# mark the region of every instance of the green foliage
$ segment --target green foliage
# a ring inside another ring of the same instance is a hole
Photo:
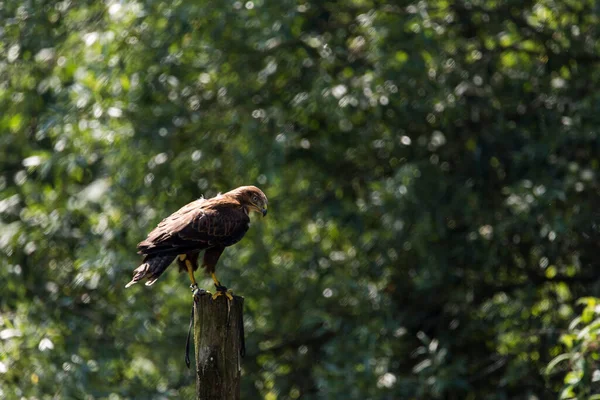
[[[244,297],[248,354],[243,365],[243,399],[398,399],[530,399],[595,393],[593,340],[595,316],[571,328],[586,334],[561,344],[560,338],[574,316],[577,299],[598,293],[597,253],[600,246],[599,183],[600,125],[598,13],[594,1],[431,1],[384,3],[377,1],[300,2],[155,0],[143,2],[33,1],[0,3],[0,347],[0,397],[8,399],[152,399],[192,397],[193,373],[184,369],[183,350],[190,305],[186,277],[171,270],[152,287],[124,288],[139,260],[134,247],[161,218],[193,199],[249,183],[261,187],[270,199],[269,217],[254,223],[245,240],[225,252],[217,269],[222,282]],[[562,367],[578,353],[581,366],[570,366],[568,377],[543,371]]]
[[[580,299],[579,303],[586,305],[580,316],[576,317],[569,326],[567,332],[561,336],[560,340],[564,346],[565,352],[555,357],[548,365],[545,373],[564,375],[564,385],[561,391],[560,399],[595,399],[600,398],[600,351],[598,338],[600,334],[600,299],[588,297]]]

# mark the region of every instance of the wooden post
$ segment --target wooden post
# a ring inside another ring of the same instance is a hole
[[[210,294],[202,294],[194,303],[194,338],[196,366],[196,386],[197,400],[240,400],[241,359],[245,353],[243,331],[243,298],[235,295],[232,301],[228,301],[227,297],[221,296],[214,300]]]

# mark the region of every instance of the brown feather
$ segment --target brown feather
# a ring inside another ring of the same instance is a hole
[[[217,262],[219,258],[224,250],[224,247],[213,247],[206,250],[204,254],[203,261],[203,266],[206,270],[207,273],[211,273],[215,272]]]
[[[151,286],[171,263],[175,257],[169,255],[165,256],[145,257],[142,264],[134,270],[134,275],[131,281],[125,286],[127,288],[145,278],[147,278],[146,286]]]

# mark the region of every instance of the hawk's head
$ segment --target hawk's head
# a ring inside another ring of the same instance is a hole
[[[258,188],[254,186],[243,186],[235,189],[225,194],[234,196],[241,204],[247,207],[250,211],[254,211],[260,213],[265,217],[267,213],[268,200],[265,194]]]

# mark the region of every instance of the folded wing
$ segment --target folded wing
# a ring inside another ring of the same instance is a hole
[[[214,246],[228,246],[234,244],[242,238],[248,229],[249,219],[247,215],[239,205],[229,202],[220,202],[205,200],[198,200],[183,207],[160,222],[156,228],[148,234],[147,239],[138,244],[139,254],[171,254],[176,255],[195,250],[199,251]]]

